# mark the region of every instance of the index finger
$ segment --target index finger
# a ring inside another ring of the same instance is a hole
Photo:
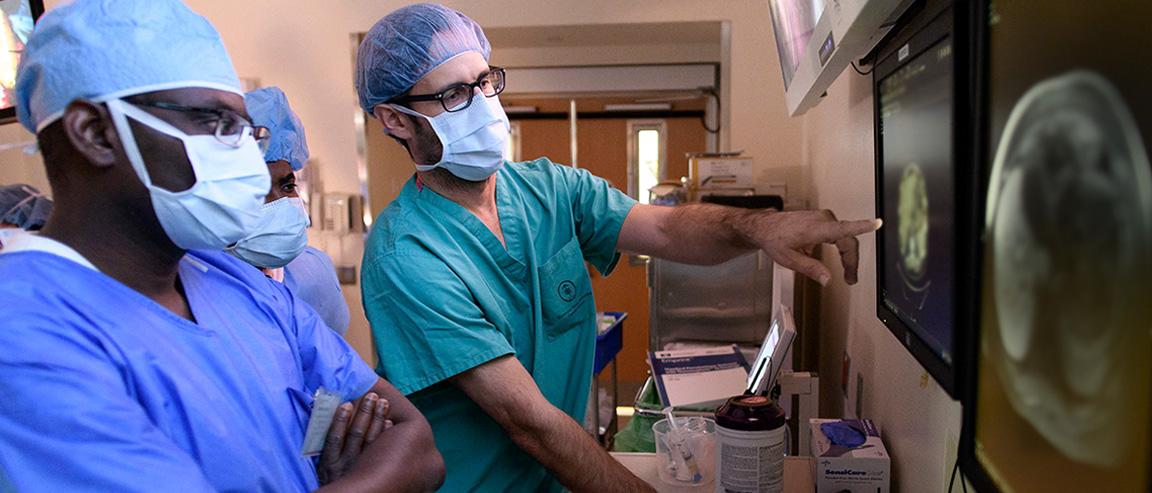
[[[344,437],[349,419],[352,411],[352,407],[350,403],[344,403],[338,409],[329,428],[322,453],[321,458],[321,464],[326,465],[334,464],[338,462],[344,445]]]
[[[377,397],[375,393],[369,392],[361,400],[358,410],[349,427],[348,434],[344,447],[344,455],[360,453],[371,422],[372,417],[375,411]]]
[[[366,446],[374,442],[377,437],[386,429],[385,426],[390,409],[390,405],[387,399],[381,398],[376,402],[373,418],[364,441]]]

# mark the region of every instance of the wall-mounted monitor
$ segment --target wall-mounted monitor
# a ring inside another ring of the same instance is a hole
[[[957,18],[948,2],[930,2],[928,6],[913,13],[883,46],[874,73],[874,100],[876,115],[876,209],[886,225],[877,233],[877,316],[950,395],[956,396],[959,381],[958,356],[963,353],[972,287],[971,253],[974,236],[969,225],[973,223],[972,172],[966,153],[969,129],[964,114],[968,73],[964,45],[967,36],[957,35]]]
[[[985,180],[982,220],[984,231],[981,253],[980,322],[971,357],[971,382],[965,396],[961,460],[964,471],[980,491],[1043,492],[1057,491],[1152,492],[1152,302],[1152,172],[1148,146],[1152,144],[1152,72],[1146,68],[1148,19],[1152,19],[1152,3],[1123,0],[1049,0],[1039,9],[1031,2],[976,2],[976,18],[990,21],[981,26],[985,72],[979,105],[983,130],[978,146]]]
[[[6,123],[15,120],[14,96],[13,91],[17,69],[24,46],[32,32],[34,23],[44,11],[43,0],[0,0],[0,123]]]
[[[835,79],[852,61],[865,55],[883,38],[899,15],[914,0],[768,0],[784,83],[789,116],[801,115],[815,105]]]

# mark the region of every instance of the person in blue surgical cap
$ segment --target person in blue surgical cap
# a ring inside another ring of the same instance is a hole
[[[22,184],[14,184],[12,185],[0,186],[0,228],[18,228],[30,231],[38,230],[43,227],[52,211],[52,200],[30,185]]]
[[[325,326],[311,306],[222,249],[252,233],[271,182],[246,108],[238,79],[216,29],[177,0],[76,0],[46,13],[31,36],[17,75],[16,92],[19,121],[37,136],[55,202],[52,218],[38,234],[18,234],[0,252],[0,348],[0,469],[9,488],[18,491],[310,491],[318,489],[349,491],[430,490],[438,486],[444,470],[426,421],[404,396],[373,372],[339,336]],[[303,455],[306,429],[313,418],[325,450],[318,459]],[[329,395],[342,402],[331,427],[326,427],[313,399]]]
[[[363,302],[380,352],[378,371],[408,395],[429,420],[448,467],[445,489],[452,491],[643,491],[649,487],[608,455],[582,427],[591,377],[596,330],[596,311],[586,261],[607,276],[623,251],[697,264],[716,264],[761,248],[781,264],[827,284],[833,277],[828,268],[805,253],[822,244],[835,244],[842,257],[846,282],[855,283],[859,235],[876,230],[878,221],[839,222],[829,211],[779,212],[751,211],[704,204],[669,207],[641,205],[586,171],[556,164],[546,158],[520,163],[506,163],[502,154],[509,135],[509,122],[498,99],[506,84],[506,70],[489,64],[490,46],[480,26],[460,12],[436,4],[415,4],[393,11],[374,25],[359,46],[355,81],[362,109],[380,121],[387,134],[407,148],[417,172],[374,223],[364,256],[362,279]]]
[[[346,332],[350,319],[348,305],[344,298],[331,259],[323,252],[307,245],[307,232],[310,222],[305,205],[297,192],[295,173],[303,168],[309,157],[303,125],[290,107],[283,91],[276,87],[266,87],[245,93],[245,104],[254,124],[268,129],[270,133],[264,153],[273,186],[265,198],[259,223],[253,233],[225,250],[260,269],[269,277],[286,284],[293,293],[313,307],[329,327],[342,335]]]
[[[18,230],[35,231],[41,229],[47,220],[52,210],[52,200],[30,185],[20,184],[0,186],[0,249],[2,249],[6,240]]]

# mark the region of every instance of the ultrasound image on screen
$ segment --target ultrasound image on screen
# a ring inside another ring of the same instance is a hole
[[[1152,3],[1120,0],[1050,0],[1040,9],[1032,2],[996,2],[989,14],[987,86],[988,133],[981,264],[979,346],[972,353],[978,376],[964,411],[969,412],[972,454],[989,483],[1006,492],[1090,491],[1147,493],[1152,490],[1152,303],[1152,165],[1148,151],[1152,138],[1152,73],[1133,61],[1146,54],[1146,23],[1152,15]]]
[[[916,56],[880,82],[879,96],[883,176],[883,201],[880,213],[885,222],[883,279],[880,296],[883,303],[946,362],[951,362],[953,321],[953,248],[954,188],[952,150],[952,47],[950,39],[944,39]]]
[[[1006,391],[1008,401],[1052,445],[1072,460],[1103,467],[1118,467],[1127,451],[1130,429],[1117,425],[1126,407],[1109,404],[1126,401],[1124,346],[1133,344],[1132,303],[1147,303],[1133,298],[1131,288],[1119,280],[1138,268],[1148,246],[1147,234],[1139,228],[1149,201],[1147,182],[1149,165],[1135,122],[1117,90],[1108,80],[1091,71],[1073,71],[1038,84],[1019,101],[1000,140],[989,185],[986,256],[990,275],[986,284],[994,298],[986,303],[995,322],[985,325],[984,348]],[[1084,289],[1102,276],[1112,281]],[[1068,293],[1075,293],[1075,302],[1065,302]]]

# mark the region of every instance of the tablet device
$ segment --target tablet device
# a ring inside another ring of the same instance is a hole
[[[794,320],[791,310],[785,306],[781,306],[777,314],[773,319],[772,324],[751,367],[747,383],[747,392],[754,395],[763,394],[773,387],[783,366],[784,361],[796,334]]]

